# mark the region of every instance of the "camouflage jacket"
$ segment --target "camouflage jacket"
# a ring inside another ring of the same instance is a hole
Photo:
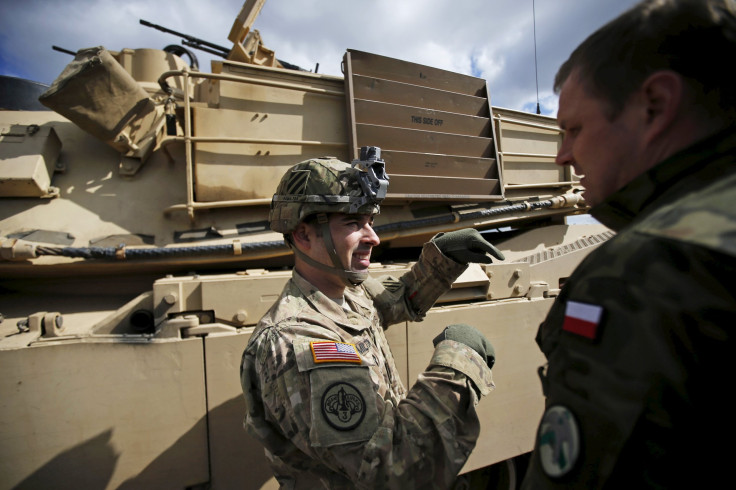
[[[736,290],[736,136],[730,131],[706,139],[657,165],[628,184],[591,212],[596,218],[619,233],[588,256],[568,280],[538,332],[537,341],[549,361],[542,379],[547,408],[540,424],[533,457],[523,488],[716,488],[731,477],[731,442],[735,434],[731,404],[727,394],[735,354]]]
[[[426,243],[419,261],[399,279],[386,276],[378,280],[369,277],[360,287],[347,289],[345,296],[349,311],[325,296],[295,271],[274,306],[259,322],[243,355],[241,378],[247,409],[245,424],[247,431],[263,444],[281,488],[445,488],[451,485],[475,445],[480,430],[475,407],[479,393],[485,395],[493,388],[490,370],[478,354],[463,344],[447,340],[438,344],[428,368],[408,393],[402,384],[383,330],[390,325],[404,321],[419,321],[436,300],[466,268],[441,254],[433,242]]]

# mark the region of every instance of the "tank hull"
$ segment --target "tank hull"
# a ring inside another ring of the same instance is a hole
[[[0,373],[0,488],[94,487],[100,488],[276,488],[261,447],[241,429],[245,409],[239,381],[240,357],[256,322],[278,296],[291,274],[292,257],[282,238],[267,227],[269,200],[284,169],[303,159],[330,154],[350,161],[358,147],[374,139],[382,144],[393,188],[374,224],[383,244],[375,250],[371,275],[401,274],[419,254],[419,246],[439,231],[477,227],[508,257],[506,261],[482,266],[474,264],[432,308],[423,322],[394,325],[386,332],[405,386],[411,386],[432,355],[431,339],[448,323],[468,323],[479,327],[499,352],[495,393],[480,404],[481,437],[463,473],[503,462],[530,451],[543,403],[537,368],[544,360],[534,341],[537,328],[573,267],[612,233],[599,225],[566,225],[564,217],[586,212],[576,177],[553,163],[560,136],[553,119],[491,106],[485,81],[424,67],[421,82],[412,74],[418,65],[353,51],[345,53],[349,69],[345,79],[231,60],[214,64],[212,74],[190,71],[182,60],[157,50],[124,50],[112,55],[121,66],[110,69],[145,96],[150,107],[132,103],[132,116],[123,123],[83,122],[74,111],[0,111]],[[106,124],[110,132],[83,130],[84,124]]]

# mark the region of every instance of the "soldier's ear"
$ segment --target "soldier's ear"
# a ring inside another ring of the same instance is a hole
[[[300,222],[292,233],[292,239],[295,245],[302,249],[307,250],[311,247],[312,235],[314,235],[309,232],[311,231],[308,225],[303,222]]]
[[[681,107],[684,89],[684,81],[680,75],[670,70],[662,70],[654,73],[647,78],[642,85],[645,104],[647,112],[646,123],[647,123],[646,134],[647,139],[652,141],[668,130],[675,120]]]

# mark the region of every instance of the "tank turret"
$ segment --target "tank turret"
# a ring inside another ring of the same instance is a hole
[[[230,33],[231,49],[198,44],[223,56],[205,72],[185,48],[109,50],[101,46],[82,49],[38,100],[51,110],[0,110],[0,394],[0,488],[49,486],[62,479],[75,485],[102,488],[274,486],[262,449],[241,430],[244,408],[238,378],[240,356],[255,324],[277,296],[290,274],[292,252],[267,223],[271,198],[285,170],[301,160],[330,155],[348,163],[360,157],[360,147],[379,147],[389,184],[374,226],[382,242],[374,254],[373,274],[402,273],[416,258],[423,243],[439,232],[474,226],[506,255],[507,261],[471,266],[429,313],[419,334],[415,323],[392,327],[388,334],[408,386],[430,357],[427,340],[449,323],[471,323],[482,329],[504,359],[496,374],[500,395],[482,406],[482,437],[464,472],[508,461],[532,449],[533,433],[544,406],[535,369],[542,359],[533,339],[536,329],[570,271],[591,250],[612,234],[600,225],[569,226],[565,217],[587,212],[577,177],[553,162],[561,137],[553,118],[493,106],[486,80],[350,48],[344,54],[345,77],[315,74],[278,59],[252,26],[264,0],[247,0]]]

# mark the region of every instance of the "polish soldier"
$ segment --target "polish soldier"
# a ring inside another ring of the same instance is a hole
[[[375,279],[367,274],[372,250],[380,242],[371,225],[389,185],[379,148],[366,147],[352,165],[330,157],[309,160],[293,166],[283,177],[271,202],[270,227],[283,235],[296,256],[293,274],[277,301],[258,324],[243,354],[241,381],[247,408],[245,423],[248,433],[264,444],[266,455],[282,488],[442,488],[450,487],[474,447],[480,430],[475,405],[494,388],[491,371],[495,358],[493,347],[479,331],[465,324],[450,325],[434,339],[435,349],[429,365],[409,391],[403,386],[384,332],[392,323],[421,321],[436,299],[448,289],[470,261],[491,263],[488,253],[502,260],[502,254],[471,228],[439,235],[424,245],[419,261],[403,276]]]
[[[570,276],[538,332],[537,341],[549,362],[541,377],[547,405],[539,427],[534,452],[523,489],[719,488],[732,478],[734,422],[730,393],[736,334],[736,131],[736,77],[717,62],[731,59],[736,51],[736,2],[732,0],[645,0],[594,33],[577,48],[559,70],[554,85],[560,96],[557,120],[564,134],[556,163],[571,166],[581,178],[592,216],[618,233],[588,256]]]

